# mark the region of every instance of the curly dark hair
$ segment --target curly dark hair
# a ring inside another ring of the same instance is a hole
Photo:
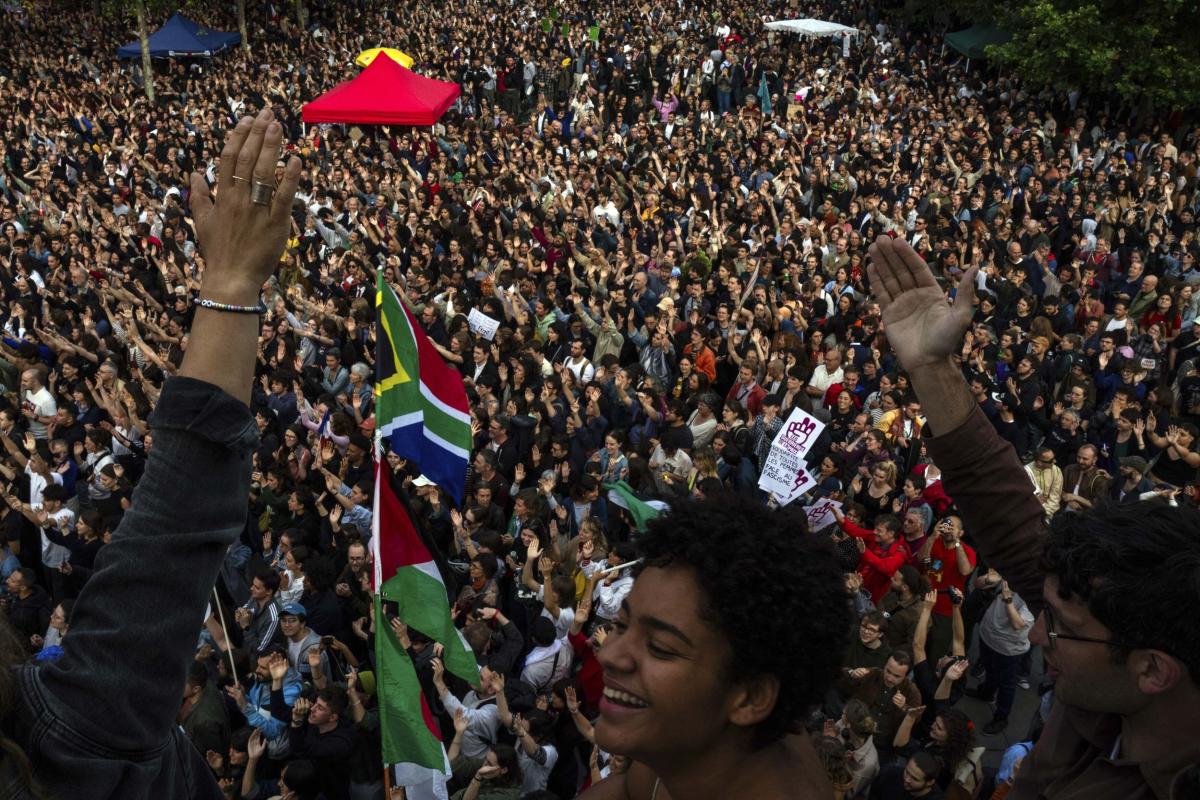
[[[810,709],[819,703],[837,676],[852,622],[852,612],[836,557],[827,543],[809,536],[805,514],[795,509],[770,510],[759,501],[728,492],[716,498],[674,501],[669,514],[654,519],[638,543],[646,566],[684,565],[693,569],[706,595],[702,616],[714,622],[730,641],[732,653],[731,677],[738,680],[773,674],[780,679],[779,695],[772,713],[754,729],[754,746],[760,748],[776,741],[804,721]]]
[[[946,743],[940,746],[932,745],[928,749],[940,759],[944,769],[953,773],[959,763],[967,757],[974,745],[975,734],[972,722],[964,712],[956,708],[947,708],[938,712],[937,716],[941,718],[947,732]]]
[[[1184,663],[1195,685],[1200,687],[1200,632],[1189,615],[1176,612],[1200,604],[1200,512],[1192,508],[1172,507],[1159,499],[1129,504],[1110,504],[1086,514],[1063,514],[1054,518],[1042,552],[1042,568],[1058,579],[1058,596],[1065,600],[1074,596],[1084,602],[1092,615],[1111,632],[1112,640],[1166,651]],[[1128,658],[1128,648],[1109,646],[1110,655],[1117,664]]]

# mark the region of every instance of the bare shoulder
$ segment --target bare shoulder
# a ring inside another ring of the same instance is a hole
[[[646,766],[634,761],[629,770],[621,775],[614,775],[595,785],[581,796],[579,800],[651,800],[656,780],[654,773]],[[670,795],[661,786],[654,800],[670,800]]]

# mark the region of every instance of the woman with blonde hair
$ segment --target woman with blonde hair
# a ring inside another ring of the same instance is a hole
[[[565,574],[573,578],[577,588],[577,597],[581,597],[585,590],[588,578],[597,571],[605,567],[609,546],[599,519],[595,517],[589,517],[581,524],[579,534],[568,542],[562,549],[562,568]]]
[[[878,774],[880,767],[879,757],[873,738],[877,728],[877,723],[868,706],[862,700],[850,699],[844,708],[842,717],[836,724],[837,733],[846,747],[852,781],[846,794],[848,798],[856,797],[867,789]]]

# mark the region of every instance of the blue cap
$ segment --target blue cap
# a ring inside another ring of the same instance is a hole
[[[305,618],[307,616],[305,608],[299,603],[294,602],[283,605],[282,610],[282,616],[293,616]]]

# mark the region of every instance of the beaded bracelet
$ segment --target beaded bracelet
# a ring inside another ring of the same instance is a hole
[[[254,314],[261,315],[266,313],[268,309],[264,303],[260,300],[256,306],[248,306],[228,304],[203,298],[197,298],[193,301],[195,305],[209,310],[234,313]]]

